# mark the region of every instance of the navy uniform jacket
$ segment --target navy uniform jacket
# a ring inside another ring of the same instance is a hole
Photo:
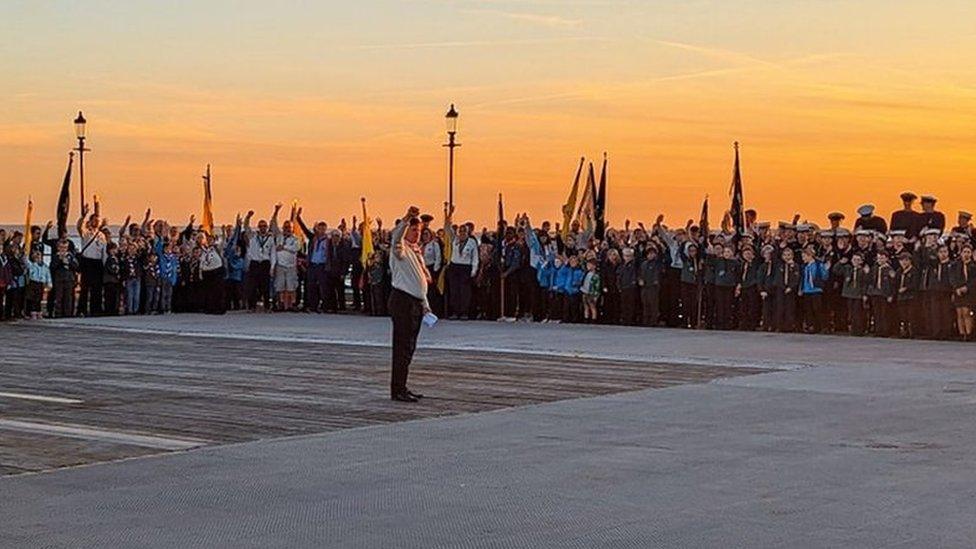
[[[871,230],[884,234],[888,232],[888,224],[879,216],[874,215],[870,216],[864,216],[860,217],[856,220],[854,225],[855,231],[860,229]]]
[[[898,302],[909,301],[915,298],[920,284],[920,275],[919,268],[910,265],[907,269],[899,269],[897,275],[896,298]]]
[[[973,261],[966,265],[960,260],[952,264],[950,281],[954,291],[963,287],[967,288],[968,292],[962,296],[955,296],[955,304],[958,306],[967,306],[972,307],[976,302],[976,261]]]
[[[765,263],[756,259],[747,263],[744,259],[740,264],[741,268],[740,270],[741,274],[739,278],[739,283],[743,289],[762,285],[762,275],[765,271]]]
[[[893,231],[898,230],[902,230],[906,231],[906,237],[910,239],[917,236],[922,226],[922,218],[918,211],[900,210],[892,213],[889,230]]]
[[[832,269],[832,273],[838,276],[842,282],[841,293],[842,297],[852,299],[860,299],[866,296],[870,271],[863,266],[860,268],[856,268],[850,263],[837,263]]]
[[[731,259],[717,258],[713,261],[715,280],[715,285],[722,287],[735,287],[740,283],[741,277],[741,263],[736,259]]]
[[[942,263],[937,260],[927,264],[923,278],[924,282],[923,289],[929,292],[947,294],[951,294],[953,290],[951,274],[951,262]]]
[[[776,267],[776,272],[773,287],[777,289],[782,293],[789,287],[792,291],[792,295],[797,295],[801,281],[800,267],[796,262],[789,264],[781,261]]]
[[[616,273],[618,285],[621,290],[626,290],[638,287],[639,267],[635,259],[630,261],[621,263],[616,269]]]
[[[659,286],[664,264],[661,259],[663,257],[659,255],[658,258],[652,261],[648,260],[643,261],[640,266],[640,278],[641,286],[647,288]]]
[[[920,224],[920,228],[933,228],[942,231],[945,229],[946,223],[945,217],[943,213],[938,211],[931,212],[923,212],[919,213]]]
[[[876,265],[871,268],[868,274],[868,285],[865,293],[869,296],[890,298],[895,294],[895,270],[890,265]]]

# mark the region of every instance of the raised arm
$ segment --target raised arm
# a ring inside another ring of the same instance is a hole
[[[129,225],[131,221],[131,215],[128,215],[125,220],[123,224],[119,227],[119,238],[120,240],[124,237]]]
[[[398,222],[391,234],[391,251],[398,259],[402,259],[404,256],[403,242],[402,241],[406,231],[410,219],[419,215],[419,207],[411,206],[406,213]]]
[[[314,237],[314,233],[310,230],[304,222],[302,216],[302,209],[303,208],[299,207],[296,212],[296,219],[301,231],[302,231],[308,241],[313,241]]]
[[[277,202],[274,207],[273,213],[271,219],[271,227],[272,233],[275,238],[279,237],[281,232],[278,223],[278,217],[282,204]]]
[[[85,219],[88,213],[88,208],[87,204],[82,206],[81,213],[76,225],[76,229],[79,237],[84,238],[83,227]]]

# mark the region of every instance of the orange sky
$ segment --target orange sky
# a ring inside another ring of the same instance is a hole
[[[902,190],[936,194],[952,220],[958,208],[976,209],[972,175],[976,166],[976,35],[972,2],[669,2],[578,0],[547,1],[375,0],[348,6],[303,6],[218,2],[176,10],[149,3],[5,3],[0,9],[0,166],[0,221],[19,222],[28,194],[33,196],[40,219],[52,216],[77,109],[86,111],[92,152],[86,159],[86,185],[104,199],[106,214],[116,222],[151,205],[157,215],[178,221],[201,208],[200,174],[212,162],[216,211],[222,221],[251,208],[266,216],[274,202],[302,201],[309,218],[335,220],[358,212],[358,196],[368,196],[373,214],[392,219],[409,201],[436,212],[447,195],[443,113],[453,100],[461,113],[456,190],[459,216],[485,223],[493,218],[497,192],[505,193],[507,212],[528,211],[536,219],[557,219],[580,154],[597,160],[605,149],[610,155],[609,217],[616,224],[628,217],[648,221],[662,211],[674,225],[696,216],[704,194],[711,194],[714,213],[726,206],[734,139],[741,142],[746,205],[758,209],[763,220],[789,219],[795,212],[819,223],[832,208],[852,214],[857,205],[873,201],[886,216]]]

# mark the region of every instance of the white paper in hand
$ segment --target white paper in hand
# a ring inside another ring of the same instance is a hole
[[[427,312],[423,317],[423,323],[428,327],[433,327],[439,320],[437,316],[431,312]]]

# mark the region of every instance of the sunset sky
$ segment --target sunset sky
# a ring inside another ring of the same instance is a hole
[[[308,218],[332,220],[358,212],[360,196],[367,196],[373,213],[391,219],[412,202],[436,212],[447,195],[443,115],[452,101],[461,113],[456,188],[457,216],[483,223],[492,220],[497,192],[505,193],[507,210],[556,220],[580,155],[598,160],[605,149],[610,157],[609,217],[617,225],[626,217],[647,221],[663,211],[674,225],[696,215],[705,194],[711,194],[713,213],[727,207],[733,140],[741,141],[746,204],[768,220],[788,219],[796,212],[819,223],[832,208],[852,214],[857,205],[873,201],[886,216],[902,190],[936,194],[952,221],[958,208],[976,209],[976,5],[971,1],[545,0],[378,0],[303,2],[4,1],[0,6],[0,221],[19,222],[30,193],[42,219],[53,217],[58,187],[74,136],[71,121],[81,108],[90,122],[85,186],[102,197],[107,216],[117,222],[152,205],[155,215],[179,221],[200,210],[202,172],[212,162],[218,222],[251,208],[266,216],[275,202],[302,201]]]

